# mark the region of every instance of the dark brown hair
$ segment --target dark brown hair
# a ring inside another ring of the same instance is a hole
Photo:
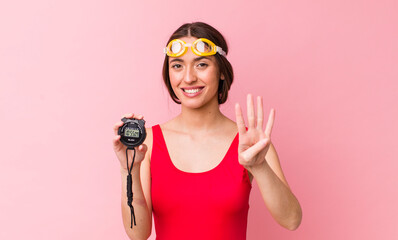
[[[205,23],[201,22],[185,23],[177,29],[171,36],[167,42],[166,47],[170,41],[177,38],[187,37],[206,38],[213,42],[216,45],[220,47],[228,54],[228,47],[226,42],[224,38],[220,32],[211,26]],[[221,104],[225,103],[228,97],[228,92],[230,88],[234,78],[232,65],[230,63],[225,57],[218,54],[214,54],[220,73],[220,77],[222,73],[225,79],[219,81],[218,94],[218,103]],[[173,101],[179,104],[181,103],[175,94],[171,86],[169,75],[169,64],[168,62],[169,58],[166,54],[164,61],[162,74],[164,82]]]

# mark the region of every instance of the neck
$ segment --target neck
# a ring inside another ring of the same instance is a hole
[[[182,105],[181,108],[181,114],[176,117],[177,123],[180,131],[200,134],[206,134],[212,132],[220,126],[225,118],[226,118],[221,112],[217,101],[213,101],[208,104],[200,108],[195,109],[186,107]]]

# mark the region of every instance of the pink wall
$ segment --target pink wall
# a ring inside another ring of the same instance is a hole
[[[119,166],[111,145],[113,124],[126,112],[143,113],[149,126],[166,121],[178,113],[179,109],[170,99],[161,81],[162,49],[170,34],[183,23],[200,20],[213,25],[223,33],[231,47],[229,57],[236,74],[229,101],[221,109],[234,120],[233,106],[236,101],[244,104],[247,92],[263,96],[266,110],[275,107],[276,115],[273,138],[284,172],[303,209],[303,221],[299,229],[292,232],[280,227],[271,217],[262,201],[258,188],[254,185],[250,201],[248,239],[398,239],[398,210],[397,171],[398,101],[398,3],[393,0],[367,1],[209,1],[96,1],[92,0],[52,1],[48,0],[26,1],[2,1],[0,5],[0,130],[1,134],[0,205],[0,239],[127,239],[122,226],[120,208],[120,181]]]

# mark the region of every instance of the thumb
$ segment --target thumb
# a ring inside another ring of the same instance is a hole
[[[147,150],[148,148],[146,144],[143,144],[139,146],[136,149],[136,154],[138,158],[139,160],[140,158],[140,160],[144,158]]]
[[[145,144],[141,144],[143,145],[138,146],[137,150],[139,151],[137,152],[144,153],[145,154],[147,150],[147,145]]]
[[[264,149],[269,142],[269,138],[265,138],[259,141],[255,144],[242,153],[242,158],[247,161],[249,161],[252,159]]]

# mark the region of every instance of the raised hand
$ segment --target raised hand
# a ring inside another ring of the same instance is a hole
[[[254,107],[254,103],[252,95],[248,93],[247,100],[247,111],[248,127],[246,128],[241,108],[238,102],[235,106],[236,119],[239,135],[239,144],[238,149],[239,159],[239,163],[249,171],[254,168],[260,166],[264,163],[266,154],[271,143],[271,133],[275,116],[275,110],[271,109],[265,131],[263,129],[263,122],[264,118],[263,113],[263,108],[262,97],[257,97],[257,119],[255,116]]]
[[[113,127],[114,133],[113,144],[113,148],[116,155],[120,162],[122,168],[127,169],[126,148],[127,148],[120,140],[121,135],[118,135],[118,129],[124,124],[122,121],[118,121]],[[140,164],[143,160],[145,156],[147,149],[146,143],[134,148],[136,151],[135,161],[134,159],[134,165]],[[143,119],[143,115],[135,115],[132,113],[128,113],[130,114],[126,114],[122,117],[128,118]],[[131,150],[130,149],[128,158],[129,164],[131,164],[133,156],[133,154]]]

